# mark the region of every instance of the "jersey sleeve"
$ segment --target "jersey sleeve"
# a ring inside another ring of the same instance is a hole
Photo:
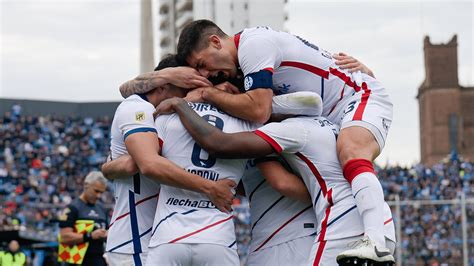
[[[263,36],[252,34],[241,41],[239,48],[238,55],[239,63],[242,71],[245,77],[244,80],[244,87],[246,91],[258,88],[272,88],[273,81],[272,83],[273,72],[280,64],[282,60],[282,53],[276,44],[267,36]]]
[[[68,205],[62,212],[59,217],[59,227],[61,228],[65,228],[69,227],[74,228],[75,223],[78,218],[78,212],[77,208],[72,205]]]
[[[154,120],[153,115],[154,109],[153,105],[146,102],[133,102],[121,107],[118,111],[116,115],[118,119],[118,126],[125,140],[129,136],[132,134],[142,132],[156,132],[154,125]]]
[[[274,150],[278,153],[295,153],[301,151],[305,145],[307,141],[307,137],[308,133],[307,129],[299,122],[292,119],[288,119],[281,122],[267,124],[259,128],[254,133],[263,139],[272,146]]]

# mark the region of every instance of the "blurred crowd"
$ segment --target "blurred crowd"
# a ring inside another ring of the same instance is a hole
[[[0,116],[0,203],[2,207],[0,214],[0,230],[17,230],[34,231],[40,238],[55,239],[55,221],[59,211],[81,192],[83,177],[90,171],[99,167],[109,153],[109,128],[111,121],[107,116],[99,119],[72,117],[46,116],[28,116],[22,115],[20,106],[15,105],[11,111]],[[396,221],[401,227],[403,254],[405,264],[410,265],[425,263],[429,265],[439,265],[443,262],[448,262],[450,266],[462,262],[462,243],[461,208],[460,204],[450,205],[445,203],[438,205],[410,204],[411,200],[443,200],[460,199],[462,192],[469,198],[474,198],[474,183],[473,164],[456,160],[447,160],[429,168],[419,164],[409,168],[397,167],[377,168],[387,201],[395,202],[397,194],[402,204],[400,213],[401,221]],[[239,252],[245,258],[250,238],[250,214],[248,208],[248,201],[244,198],[237,198],[234,205]],[[474,266],[474,204],[467,204],[468,239],[470,246],[470,263]],[[109,189],[103,196],[102,202],[109,208],[113,206],[113,192]],[[395,210],[393,206],[394,217],[396,218]]]

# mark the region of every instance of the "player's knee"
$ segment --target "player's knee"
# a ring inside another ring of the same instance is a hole
[[[371,161],[375,158],[378,152],[378,145],[375,139],[368,138],[367,136],[361,136],[359,128],[354,127],[343,129],[340,134],[337,141],[337,149],[338,157],[342,166],[344,166],[348,161],[356,159],[365,159]]]

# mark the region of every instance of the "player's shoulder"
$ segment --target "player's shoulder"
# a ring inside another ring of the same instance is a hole
[[[138,95],[131,95],[122,101],[117,108],[115,115],[115,117],[121,117],[125,116],[127,117],[131,115],[129,114],[134,114],[137,116],[142,117],[146,115],[152,115],[155,109],[155,107],[143,97],[142,97]]]

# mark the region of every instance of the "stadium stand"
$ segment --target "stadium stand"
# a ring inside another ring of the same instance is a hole
[[[3,233],[14,231],[19,232],[15,237],[32,241],[29,246],[30,252],[42,242],[50,248],[48,253],[51,258],[57,233],[56,219],[59,210],[79,194],[82,187],[81,181],[88,172],[99,167],[108,154],[110,117],[99,118],[66,116],[66,117],[43,115],[22,115],[22,106],[14,105],[12,109],[0,116],[0,201],[2,208],[0,214],[0,230],[2,236],[0,242],[6,242],[9,234]],[[461,208],[457,205],[421,205],[414,203],[401,206],[401,221],[395,221],[402,229],[403,265],[440,265],[445,262],[451,265],[462,265],[462,255]],[[473,164],[457,160],[446,160],[430,168],[418,165],[409,168],[399,167],[377,168],[388,201],[394,200],[396,194],[403,201],[425,200],[432,201],[436,200],[457,199],[464,192],[467,198],[474,198],[474,185]],[[248,208],[248,201],[244,198],[236,198],[234,207],[239,253],[244,261],[250,239],[250,214]],[[467,204],[469,254],[470,265],[474,265],[474,204]],[[103,203],[110,208],[113,204],[113,195],[110,189],[103,196]],[[43,255],[44,260],[49,257]]]

